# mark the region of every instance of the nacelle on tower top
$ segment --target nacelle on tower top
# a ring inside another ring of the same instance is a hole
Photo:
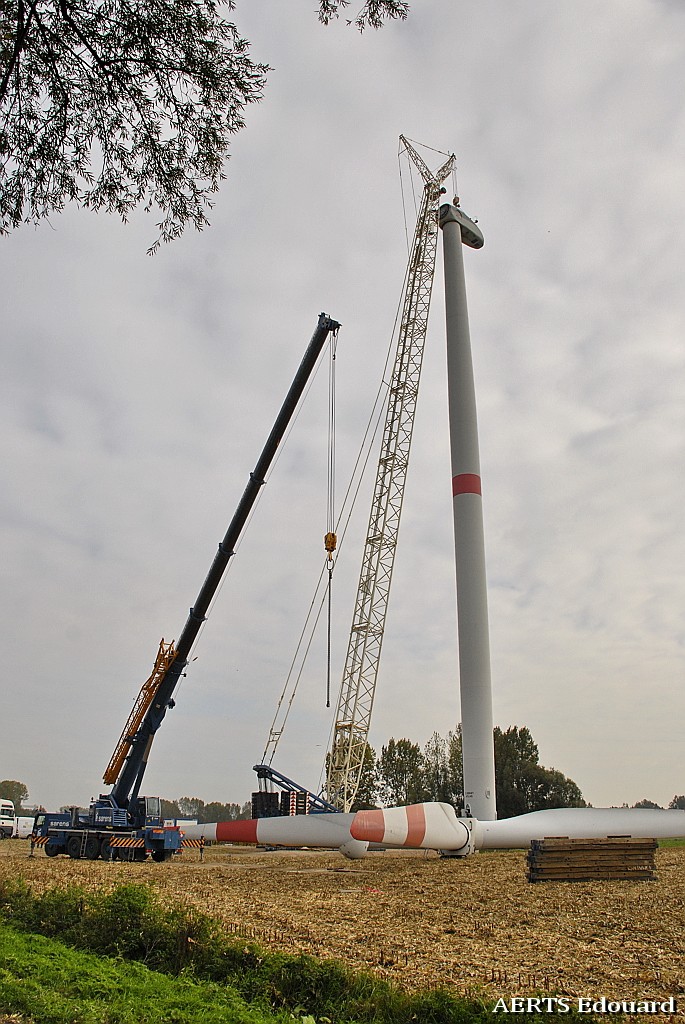
[[[439,210],[439,223],[442,228],[447,221],[454,221],[460,224],[463,243],[473,248],[478,249],[484,246],[484,238],[482,233],[476,222],[470,218],[458,207],[451,204],[442,204]]]

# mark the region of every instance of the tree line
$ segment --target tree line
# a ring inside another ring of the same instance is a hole
[[[390,739],[378,755],[368,746],[361,782],[354,809],[382,806],[403,805],[425,801],[448,802],[460,811],[463,807],[462,734],[460,726],[444,738],[435,732],[423,747],[408,739]],[[496,726],[493,733],[495,762],[496,798],[498,817],[505,818],[536,810],[554,807],[583,807],[586,803],[577,784],[556,769],[540,765],[538,748],[528,728],[513,726],[505,730]]]
[[[367,745],[365,761],[354,810],[384,806],[398,806],[427,801],[447,802],[460,810],[463,805],[462,743],[460,726],[444,738],[435,732],[424,747],[405,738],[391,738],[378,755],[371,746]],[[513,726],[504,731],[496,727],[493,734],[494,742],[497,811],[499,819],[552,807],[581,807],[587,805],[577,784],[557,770],[540,766],[538,748],[528,728]],[[167,819],[196,819],[199,823],[250,819],[252,801],[238,802],[205,801],[200,798],[184,796],[176,799],[162,799],[162,814]],[[23,781],[0,780],[0,798],[13,801],[17,815],[34,812],[36,808],[28,805],[29,791]],[[667,808],[685,810],[685,795],[674,795]],[[632,806],[638,808],[664,809],[660,804],[642,798]]]
[[[196,797],[181,797],[175,800],[162,799],[162,814],[165,819],[187,819],[196,820],[201,823],[250,819],[252,815],[251,808],[251,800],[242,804],[234,802],[223,803],[216,801],[206,802]]]
[[[32,815],[45,809],[42,805],[28,804],[29,794],[28,788],[23,782],[15,780],[2,780],[0,783],[0,799],[9,800],[13,803],[16,816],[27,815]]]
[[[404,805],[425,801],[448,802],[460,811],[463,807],[462,735],[460,726],[443,738],[436,731],[423,747],[405,738],[397,740],[392,737],[378,754],[368,745],[354,810],[383,806]],[[527,727],[512,726],[505,730],[495,726],[493,734],[494,744],[497,818],[506,818],[538,810],[559,807],[588,807],[577,784],[557,769],[540,765],[538,747]],[[685,809],[685,795],[675,795],[668,805],[668,809]],[[638,802],[632,806],[664,809],[647,799]]]

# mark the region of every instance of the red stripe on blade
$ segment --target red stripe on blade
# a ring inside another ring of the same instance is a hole
[[[482,494],[481,485],[481,479],[478,474],[464,473],[453,477],[452,484],[453,496],[465,493]]]
[[[216,823],[216,841],[222,841],[253,843],[257,843],[257,831],[258,819],[253,819],[249,820],[229,821]]]
[[[385,824],[383,810],[365,810],[357,812],[350,827],[350,832],[353,838],[370,842],[382,842],[385,834]]]
[[[426,830],[425,810],[422,804],[408,806],[406,809],[408,828],[407,836],[404,845],[410,847],[416,847],[420,846],[425,836]]]

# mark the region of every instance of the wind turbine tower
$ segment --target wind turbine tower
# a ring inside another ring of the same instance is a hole
[[[446,320],[448,396],[457,587],[457,606],[465,813],[482,821],[496,820],[496,810],[492,701],[481,482],[475,394],[462,247],[481,248],[485,240],[477,224],[464,214],[456,196],[454,202],[440,206],[439,222],[443,238]]]
[[[685,837],[685,811],[677,810],[572,807],[545,809],[497,821],[496,807],[492,702],[481,483],[475,395],[462,246],[479,249],[485,243],[479,226],[460,209],[459,200],[439,205],[443,181],[452,170],[453,156],[433,176],[406,138],[400,139],[424,178],[424,194],[413,246],[398,349],[407,385],[390,387],[391,398],[408,393],[401,417],[389,407],[386,419],[387,448],[381,454],[348,659],[355,671],[345,671],[330,762],[337,774],[329,774],[328,790],[342,810],[185,826],[186,837],[257,844],[335,848],[349,858],[364,857],[371,842],[394,848],[433,849],[462,858],[481,849],[515,849],[528,846],[532,840],[562,836],[577,839]],[[451,804],[432,801],[407,806],[351,811],[366,746],[393,560],[370,557],[381,540],[394,554],[428,312],[436,249],[436,214],[443,241],[446,317],[447,371],[457,588],[463,768],[465,808],[460,818]],[[401,469],[390,488],[387,467],[397,462]],[[277,772],[272,777],[295,786]],[[357,633],[365,642],[356,648]],[[404,447],[395,442],[402,434]]]

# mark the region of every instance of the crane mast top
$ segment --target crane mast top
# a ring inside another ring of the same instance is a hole
[[[423,178],[424,188],[411,248],[394,364],[388,393],[384,428],[353,616],[327,768],[326,790],[328,801],[342,811],[349,812],[355,799],[364,766],[404,494],[435,267],[438,228],[437,217],[440,198],[446,191],[442,184],[454,170],[455,158],[452,154],[434,174],[404,135],[399,141]]]

